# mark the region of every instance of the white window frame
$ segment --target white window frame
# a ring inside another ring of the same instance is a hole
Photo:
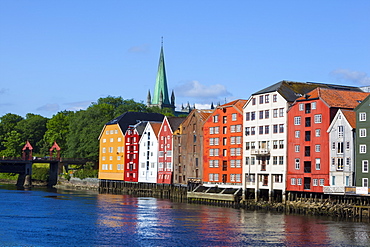
[[[322,123],[322,115],[321,114],[318,114],[314,115],[314,123]]]
[[[366,144],[360,144],[359,147],[359,153],[365,154],[366,152]]]
[[[366,137],[366,136],[367,132],[366,134],[366,129],[364,128],[360,128],[359,131],[359,137]]]
[[[300,125],[301,123],[301,117],[300,116],[296,116],[295,118],[294,116],[294,125]]]
[[[369,168],[369,164],[368,160],[362,160],[362,173],[368,173]]]
[[[359,121],[366,121],[366,112],[360,112],[359,115]]]

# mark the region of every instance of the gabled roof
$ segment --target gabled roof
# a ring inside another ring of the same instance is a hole
[[[122,132],[125,133],[129,125],[133,125],[136,124],[141,121],[162,121],[164,117],[162,114],[157,113],[153,113],[133,112],[126,112],[118,117],[106,123],[106,125],[110,125],[117,124],[120,126]]]
[[[354,91],[342,90],[331,89],[325,88],[316,88],[307,94],[303,97],[298,98],[297,101],[301,101],[317,99],[319,98],[325,102],[329,107],[343,108],[348,109],[353,109],[367,97],[370,93]]]
[[[182,123],[183,127],[185,124],[185,126],[188,125],[191,120],[195,115],[203,122],[205,122],[208,117],[214,112],[214,109],[201,109],[203,110],[198,109],[193,109]]]
[[[151,126],[153,130],[153,133],[154,131],[156,137],[158,138],[159,131],[162,124],[161,122],[149,122],[149,123]]]
[[[171,126],[172,134],[175,131],[186,118],[187,117],[166,117],[168,121],[170,128]]]
[[[336,123],[338,120],[339,115],[343,115],[345,121],[349,124],[352,129],[355,129],[356,127],[356,115],[354,111],[352,110],[343,109],[339,109],[331,122],[327,130],[328,133],[331,132],[336,125]]]
[[[342,112],[345,117],[352,128],[356,128],[356,115],[355,111],[351,110],[349,110],[341,109]]]
[[[247,101],[248,100],[241,99],[237,99],[239,100],[235,100],[224,104],[217,107],[216,109],[219,108],[229,107],[234,106],[241,111],[243,110],[243,107]]]
[[[136,130],[139,136],[141,136],[146,126],[148,121],[140,121],[140,122],[134,125],[132,125],[128,126],[128,129],[131,128],[137,129]]]
[[[274,92],[278,92],[287,102],[294,102],[296,99],[318,87],[327,88],[346,90],[353,91],[361,91],[361,89],[357,87],[330,84],[311,82],[301,82],[285,81],[285,80],[274,84],[261,90],[251,95],[256,95]]]
[[[370,96],[369,94],[365,99],[361,100],[363,101],[359,103],[354,110],[356,111],[361,107],[362,107],[363,104],[367,104],[368,100],[369,102]]]

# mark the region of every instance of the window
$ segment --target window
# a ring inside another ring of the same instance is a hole
[[[295,145],[295,152],[300,152],[300,145]]]
[[[299,111],[303,111],[304,109],[304,105],[305,104],[301,103],[299,105]]]
[[[214,138],[214,145],[219,145],[219,138]]]
[[[343,158],[338,158],[337,161],[337,170],[343,170]]]
[[[255,149],[255,142],[251,142],[251,149]]]
[[[296,183],[296,178],[291,178],[291,185],[295,185]]]
[[[255,165],[255,157],[251,157],[251,165]]]
[[[214,127],[214,132],[215,134],[219,134],[219,127]]]
[[[227,155],[227,150],[225,149],[223,149],[223,156],[226,157]]]
[[[265,110],[265,119],[269,119],[269,110]]]
[[[348,156],[346,159],[346,166],[349,166],[350,164],[350,158]]]
[[[226,124],[227,122],[227,116],[223,116],[223,123]]]
[[[361,128],[360,130],[359,128],[359,137],[366,137],[366,129]]]
[[[283,140],[279,140],[279,149],[283,149],[284,147],[284,141]]]
[[[321,129],[316,129],[315,131],[315,135],[316,137],[320,137],[321,135]]]
[[[349,176],[346,176],[345,179],[345,186],[349,186]]]
[[[259,126],[259,134],[263,134],[263,126]]]
[[[236,132],[242,132],[242,125],[235,125],[236,128]]]
[[[278,109],[273,109],[273,117],[276,118],[278,117]]]
[[[295,160],[295,169],[298,170],[300,169],[300,160],[301,159],[297,158]]]
[[[366,113],[364,112],[360,112],[359,115],[359,121],[366,121]]]
[[[301,117],[300,116],[296,116],[295,118],[294,116],[294,125],[300,125],[301,123]]]
[[[305,157],[309,157],[310,155],[310,146],[305,146]]]
[[[313,179],[313,186],[318,186],[318,179]]]
[[[235,148],[231,148],[230,151],[230,156],[235,156]],[[226,151],[226,149],[223,150]],[[224,156],[226,156],[225,154]]]
[[[259,119],[263,119],[264,115],[264,111],[259,111]]]
[[[277,142],[278,144],[277,140],[273,140],[273,149],[277,149],[278,147],[278,145]]]
[[[277,156],[273,156],[273,165],[277,165],[277,159],[278,157]]]
[[[335,176],[332,176],[332,184],[334,187],[335,183]]]
[[[102,149],[102,153],[106,153],[106,148],[104,146]]]
[[[269,125],[266,125],[265,128],[265,134],[269,134]]]
[[[284,156],[279,156],[279,165],[283,165],[284,161]]]
[[[255,112],[253,112],[255,111],[251,112],[251,120],[255,120]]]
[[[320,181],[320,186],[324,186],[324,181],[326,180],[323,179],[318,180]]]
[[[277,102],[277,94],[274,94],[273,97],[273,102]]]
[[[239,168],[241,167],[241,160],[236,160],[236,167]]]
[[[214,174],[214,181],[219,181],[219,174]]]
[[[311,118],[310,117],[306,117],[305,120],[305,127],[310,127],[311,125]]]
[[[279,111],[279,117],[284,117],[284,108],[280,108]]]
[[[255,127],[251,127],[251,135],[255,135]]]
[[[106,143],[106,139],[103,139],[102,142],[105,143]]]
[[[237,115],[238,114],[234,113],[232,115],[232,121],[236,121],[237,119]]]
[[[235,168],[235,160],[230,160],[230,166],[231,168]]]
[[[364,173],[368,173],[368,160],[362,160],[362,172]]]
[[[209,181],[213,181],[214,177],[212,173],[210,173],[209,176]]]
[[[247,121],[251,120],[250,119],[250,112],[246,112],[245,119]]]
[[[366,153],[366,145],[365,144],[361,144],[360,147],[360,153]]]
[[[298,178],[297,181],[297,185],[302,185],[302,178]]]
[[[295,132],[295,138],[300,138],[300,131],[298,130],[296,131]]]
[[[321,123],[322,121],[322,115],[320,114],[318,114],[314,116],[314,122],[317,123]]]
[[[209,134],[214,134],[214,127],[210,127],[209,130]]]
[[[332,142],[332,149],[335,150],[336,148],[336,143],[334,142]]]
[[[368,187],[368,178],[362,178],[362,187]]]
[[[259,104],[263,104],[264,102],[264,98],[262,94],[260,97],[259,95]]]
[[[237,136],[236,139],[236,144],[241,144],[242,142],[241,143],[241,139],[242,141],[241,136]]]
[[[311,132],[309,131],[305,131],[305,141],[310,141],[311,139]]]
[[[312,110],[316,109],[316,102],[312,102],[311,104],[311,108]]]
[[[276,124],[274,125],[273,126],[273,132],[274,134],[278,133],[278,125]]]
[[[235,144],[235,137],[233,136],[234,137],[230,137],[230,144],[233,144],[231,145]]]
[[[343,137],[344,133],[344,126],[338,126],[338,137]]]
[[[250,135],[250,127],[245,127],[245,134],[246,136]]]
[[[214,117],[213,115],[213,122],[216,123],[218,122],[219,115],[215,115]]]
[[[269,103],[269,95],[265,95],[265,103]]]
[[[315,147],[315,152],[320,152],[321,150],[321,145],[320,144],[316,144]]]
[[[227,127],[225,125],[223,128],[223,134],[227,134]]]
[[[343,152],[343,142],[338,142],[337,145],[337,152],[338,154],[342,154]]]
[[[284,133],[284,124],[279,124],[279,133]]]
[[[210,139],[209,144],[210,145],[214,145],[214,138],[210,138],[209,141]]]
[[[320,170],[321,168],[321,159],[320,158],[316,158],[315,161],[316,166],[316,170]]]

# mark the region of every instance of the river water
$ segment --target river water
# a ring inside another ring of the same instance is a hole
[[[145,197],[134,197],[125,195],[98,194],[93,192],[46,189],[18,190],[12,185],[0,185],[0,246],[155,246],[369,246],[370,228],[370,223],[362,222],[348,222],[323,218],[249,211],[236,209],[172,202],[168,200]]]

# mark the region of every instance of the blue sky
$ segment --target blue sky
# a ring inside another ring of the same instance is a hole
[[[0,0],[0,116],[10,112],[23,116],[29,112],[49,117],[59,111],[84,109],[99,98],[110,95],[145,103],[148,90],[153,92],[157,70],[162,35],[164,39],[165,59],[169,89],[175,91],[177,106],[189,102],[202,109],[211,103],[230,101],[236,99],[248,99],[251,94],[281,80],[321,82],[359,86],[370,85],[370,1],[366,0],[256,1],[241,0],[237,1],[200,0],[176,1],[114,1],[75,0],[53,1],[18,1]]]

